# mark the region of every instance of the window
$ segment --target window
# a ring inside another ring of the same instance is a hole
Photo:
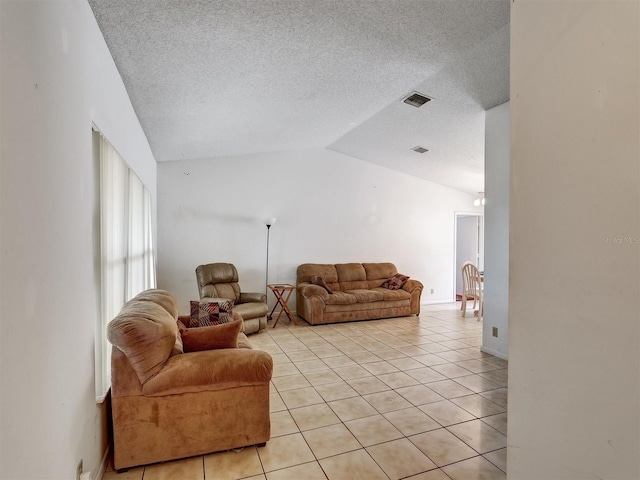
[[[111,345],[106,338],[106,328],[109,321],[115,317],[125,302],[140,292],[156,286],[155,269],[155,253],[153,244],[151,215],[152,211],[150,194],[142,182],[128,166],[119,154],[100,132],[94,131],[94,147],[99,158],[100,172],[100,304],[96,329],[96,397],[99,402],[103,400],[110,386]]]

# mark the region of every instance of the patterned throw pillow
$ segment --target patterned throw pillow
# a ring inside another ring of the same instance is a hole
[[[401,288],[407,281],[411,277],[397,273],[396,273],[382,284],[382,287],[392,290],[397,290]]]
[[[318,276],[311,276],[309,280],[310,283],[323,287],[329,294],[332,294],[333,292],[328,286],[322,277]]]
[[[191,313],[188,328],[201,327],[214,325],[218,325],[231,322],[233,319],[233,310],[234,302],[230,300],[229,301],[217,302],[206,302],[190,301]]]

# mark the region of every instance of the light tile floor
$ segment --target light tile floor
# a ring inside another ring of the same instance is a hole
[[[479,351],[482,341],[482,323],[472,316],[461,317],[459,303],[424,307],[420,316],[317,326],[310,326],[300,319],[297,326],[281,321],[278,326],[249,337],[254,347],[272,354],[274,365],[270,402],[272,427],[270,440],[264,448],[251,447],[133,469],[121,474],[106,472],[103,480],[214,480],[239,479],[262,480],[396,480],[401,479],[424,480],[506,480],[507,362]]]

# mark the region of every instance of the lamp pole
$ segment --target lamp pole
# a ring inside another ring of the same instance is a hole
[[[265,295],[269,294],[268,293],[268,283],[269,261],[269,251],[270,233],[270,229],[272,225],[276,222],[277,218],[270,218],[264,221],[267,228],[267,235],[266,258],[265,281]]]

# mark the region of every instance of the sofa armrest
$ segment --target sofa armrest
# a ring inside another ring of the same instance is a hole
[[[143,394],[147,396],[161,396],[203,391],[214,391],[246,385],[255,385],[268,384],[271,378],[273,369],[273,360],[267,352],[242,348],[231,348],[187,353],[171,357],[160,372],[143,385]]]
[[[410,279],[403,285],[402,289],[410,293],[418,289],[422,290],[423,288],[423,284],[419,281],[414,279]]]
[[[305,298],[309,298],[315,296],[320,296],[324,300],[328,300],[329,296],[328,292],[322,287],[317,285],[305,282],[301,282],[296,287],[297,291]]]
[[[267,297],[265,293],[257,292],[240,292],[240,303],[252,303],[250,302],[267,303]]]

